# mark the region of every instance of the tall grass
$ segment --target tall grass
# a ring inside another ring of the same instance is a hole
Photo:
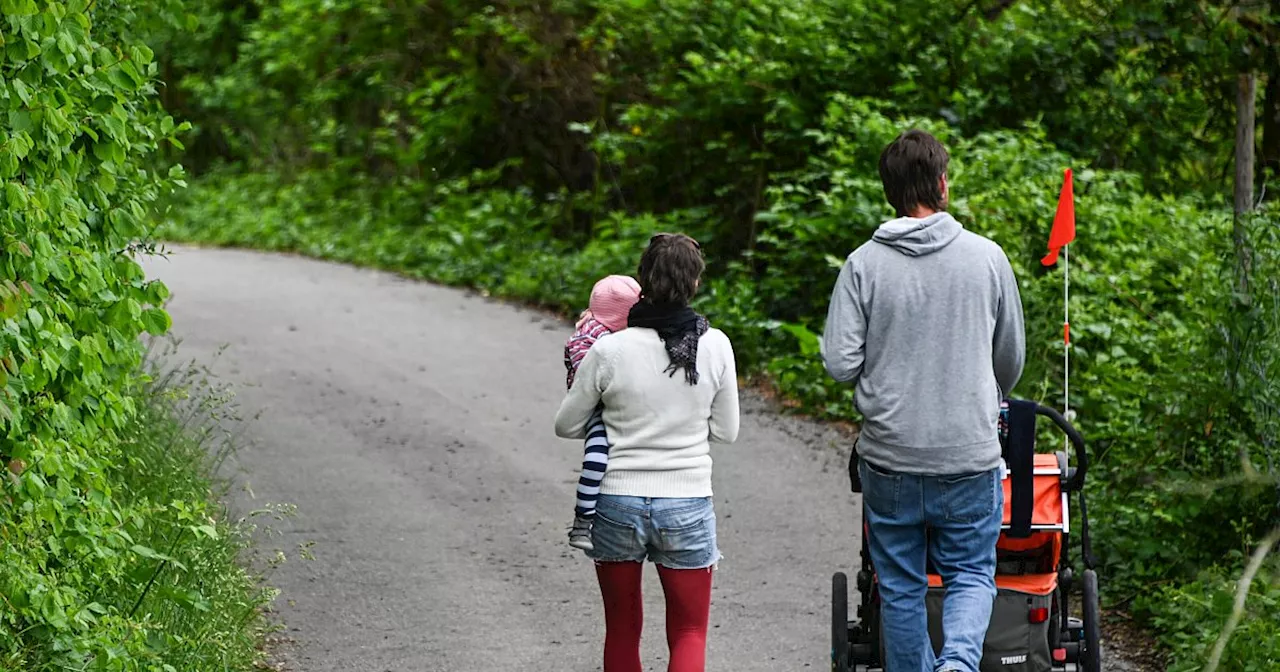
[[[139,417],[128,437],[127,462],[117,465],[110,476],[117,488],[115,495],[146,519],[137,545],[156,551],[131,578],[137,592],[123,597],[129,616],[152,643],[155,659],[140,668],[182,672],[242,671],[254,669],[266,658],[261,645],[271,627],[264,613],[278,592],[266,585],[263,572],[274,568],[277,558],[260,559],[252,543],[259,518],[278,511],[262,510],[244,517],[233,517],[225,503],[232,487],[225,468],[227,460],[244,441],[235,428],[245,426],[231,388],[216,381],[205,368],[192,363],[172,364],[173,342],[169,341],[149,356],[151,379],[141,392]]]

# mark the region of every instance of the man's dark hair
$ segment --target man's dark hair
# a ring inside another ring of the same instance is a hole
[[[691,300],[697,290],[699,278],[705,269],[705,263],[700,246],[693,238],[683,234],[660,233],[652,237],[640,260],[638,272],[638,281],[641,287],[641,299],[652,304],[668,304],[685,305]]]
[[[898,216],[906,216],[921,205],[937,211],[945,210],[946,205],[940,185],[940,179],[946,172],[950,157],[943,145],[928,132],[913,129],[905,132],[886,147],[880,157],[879,170],[887,200],[894,208]]]

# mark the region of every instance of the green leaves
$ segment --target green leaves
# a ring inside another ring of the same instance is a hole
[[[129,52],[133,62],[140,65],[146,65],[151,63],[154,57],[154,54],[151,48],[145,44],[139,44],[130,47]]]
[[[797,345],[801,355],[807,357],[814,357],[819,354],[820,346],[820,337],[802,324],[790,323],[782,323],[776,327],[789,334],[796,339]]]
[[[141,318],[147,332],[154,336],[159,336],[168,332],[172,325],[171,319],[167,312],[161,309],[149,309],[142,313]]]
[[[129,62],[122,62],[117,65],[108,69],[106,72],[109,81],[118,88],[127,91],[134,91],[139,85],[140,76],[135,68]]]
[[[7,16],[30,16],[34,15],[39,11],[37,6],[35,0],[0,0],[0,14]]]
[[[12,90],[17,96],[22,103],[29,105],[32,100],[32,92],[24,82],[20,79],[16,78],[10,81],[10,86]]]
[[[161,562],[171,563],[175,567],[180,570],[186,570],[186,566],[175,558],[159,552],[145,546],[135,544],[130,549],[133,553],[144,558]]]
[[[109,141],[93,142],[93,153],[96,158],[105,163],[123,164],[126,159],[124,148],[116,141]]]
[[[128,141],[128,133],[127,126],[128,118],[123,109],[118,105],[114,105],[110,114],[103,115],[99,120],[111,138],[122,143]]]
[[[165,115],[154,97],[155,54],[139,41],[157,4],[135,0],[70,1],[0,0],[0,311],[0,532],[0,666],[42,672],[71,669],[105,672],[148,672],[166,668],[194,672],[250,668],[256,656],[251,615],[262,596],[233,561],[244,540],[235,530],[208,517],[212,488],[201,473],[208,460],[200,444],[187,440],[142,381],[143,335],[164,335],[173,324],[162,306],[169,293],[161,283],[149,283],[128,251],[148,242],[147,224],[156,199],[182,182],[182,170],[156,170],[152,162],[161,142],[188,128]],[[154,593],[145,590],[154,575]]]
[[[26,209],[28,202],[25,190],[22,185],[12,182],[4,184],[5,205],[11,210],[17,211]]]
[[[9,113],[9,131],[18,134],[27,133],[33,130],[34,127],[32,122],[30,113],[23,110],[11,110]]]
[[[216,540],[220,537],[219,533],[214,525],[199,525],[191,528],[192,532],[198,535],[201,535],[207,538]]]
[[[56,41],[59,51],[64,55],[71,55],[75,53],[77,49],[77,44],[70,34],[64,31],[58,33]]]

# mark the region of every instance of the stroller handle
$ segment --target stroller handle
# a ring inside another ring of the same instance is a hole
[[[1088,458],[1084,438],[1076,428],[1059,412],[1053,408],[1037,404],[1036,415],[1047,417],[1065,433],[1073,447],[1076,454],[1076,468],[1070,472],[1069,478],[1063,487],[1069,491],[1080,491],[1083,486],[1088,467]]]

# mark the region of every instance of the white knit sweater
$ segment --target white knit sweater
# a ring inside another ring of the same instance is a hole
[[[697,357],[698,385],[689,385],[682,370],[672,375],[664,372],[670,361],[656,330],[632,327],[598,339],[581,363],[574,383],[556,415],[555,427],[558,437],[583,440],[592,411],[603,400],[603,416],[611,448],[601,494],[679,498],[712,496],[710,442],[733,443],[739,432],[739,406],[735,359],[730,341],[721,330],[711,329],[700,338]]]

